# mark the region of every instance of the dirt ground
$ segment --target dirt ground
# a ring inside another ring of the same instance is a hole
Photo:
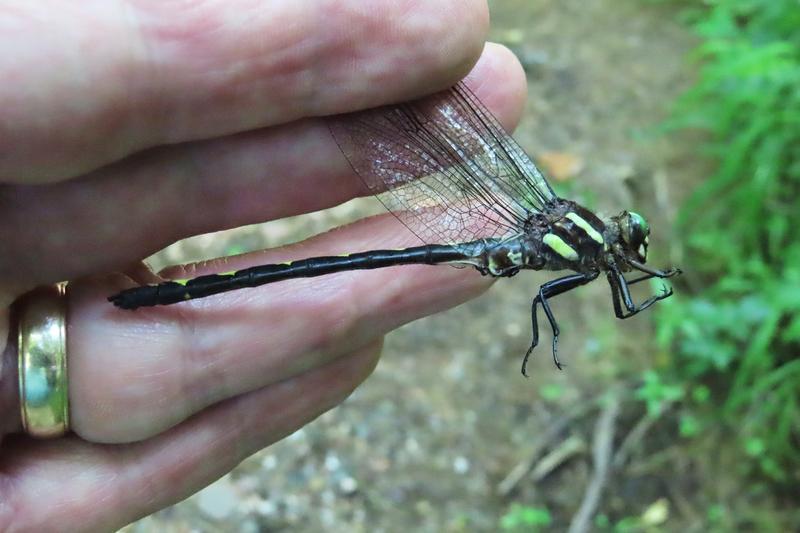
[[[454,310],[413,323],[390,335],[377,373],[344,404],[283,441],[247,459],[228,476],[190,499],[129,526],[126,531],[403,531],[495,531],[513,503],[550,510],[552,531],[564,530],[585,502],[587,487],[601,479],[598,508],[613,523],[625,517],[637,517],[656,531],[702,530],[704,507],[697,505],[700,488],[692,457],[680,448],[674,427],[655,426],[642,438],[631,432],[644,414],[641,403],[632,399],[632,377],[669,357],[653,344],[653,312],[620,323],[614,318],[607,286],[600,281],[558,300],[553,307],[562,325],[561,351],[569,366],[558,372],[545,349],[532,360],[530,380],[519,375],[520,362],[530,340],[529,300],[548,275],[536,273],[499,281],[486,295]],[[492,39],[506,44],[520,56],[529,77],[529,103],[515,138],[550,171],[561,194],[607,213],[631,207],[647,215],[654,229],[653,263],[679,264],[679,252],[669,231],[677,202],[701,177],[691,161],[691,147],[649,137],[648,130],[666,116],[669,105],[692,79],[685,56],[695,41],[668,7],[632,0],[496,0],[491,3],[493,21]],[[375,210],[369,202],[354,202],[331,211],[191,240],[168,249],[153,261],[162,264],[262,248],[300,239]],[[610,445],[617,451],[610,475],[600,478],[592,453]]]

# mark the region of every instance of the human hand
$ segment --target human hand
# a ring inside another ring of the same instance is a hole
[[[158,280],[138,261],[178,238],[322,209],[367,193],[318,117],[400,101],[445,88],[465,75],[480,55],[488,21],[484,1],[442,0],[435,2],[372,1],[367,11],[359,0],[235,1],[28,2],[0,0],[0,23],[4,44],[0,57],[0,285],[0,340],[16,334],[9,326],[10,304],[33,287],[68,279],[68,357],[72,432],[68,437],[45,441],[20,435],[15,345],[0,346],[0,435],[8,435],[0,446],[0,529],[63,530],[113,529],[188,496],[228,471],[247,456],[289,434],[344,399],[373,370],[384,333],[404,323],[464,301],[486,287],[486,281],[464,270],[412,266],[275,284],[166,307],[127,312],[114,308],[105,297],[133,285]],[[382,247],[407,231],[389,215],[365,220],[294,246],[186,267],[193,275],[320,255]],[[502,47],[488,46],[467,82],[508,127],[516,121],[524,98],[524,76],[514,58]]]

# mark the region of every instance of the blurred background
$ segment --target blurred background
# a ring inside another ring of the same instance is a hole
[[[546,335],[532,361],[529,380],[519,374],[520,361],[530,341],[530,301],[548,273],[527,273],[498,283],[482,297],[452,311],[418,321],[390,335],[378,371],[342,405],[286,439],[244,461],[235,471],[188,500],[124,528],[128,532],[149,531],[473,531],[793,531],[800,530],[800,257],[798,194],[800,187],[800,6],[795,0],[493,0],[491,39],[509,46],[522,61],[529,79],[529,104],[515,137],[549,174],[559,194],[609,214],[629,207],[647,216],[653,228],[650,264],[681,266],[686,273],[675,281],[676,296],[625,322],[615,319],[606,283],[597,282],[556,300],[553,306],[561,324],[560,353],[569,366],[561,372],[552,365]],[[324,212],[187,240],[152,258],[154,267],[282,245],[381,210],[372,200],[359,200]]]

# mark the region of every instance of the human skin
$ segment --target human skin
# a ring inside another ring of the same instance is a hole
[[[515,58],[503,47],[484,44],[489,17],[483,0],[295,0],[118,0],[48,1],[0,0],[0,243],[0,530],[111,530],[182,499],[226,473],[247,456],[293,432],[346,398],[374,369],[385,333],[407,322],[461,303],[485,290],[489,281],[468,270],[417,266],[348,273],[236,291],[172,306],[123,312],[105,299],[123,288],[159,280],[140,260],[183,237],[319,210],[368,193],[337,148],[321,117],[413,98],[448,87],[463,77],[508,129],[518,120],[525,97],[525,77]],[[53,440],[33,440],[21,434],[17,382],[12,303],[33,287],[68,279],[68,340],[71,435]],[[161,275],[182,277],[313,256],[364,250],[402,241],[410,234],[389,214],[367,219],[292,246],[170,269]]]

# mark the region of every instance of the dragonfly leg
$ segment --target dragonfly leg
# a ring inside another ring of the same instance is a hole
[[[648,274],[635,278],[631,280],[626,280],[627,284],[631,285],[644,281],[655,278],[662,278],[659,276],[657,276],[653,274]]]
[[[656,277],[663,279],[669,278],[683,273],[679,268],[672,268],[665,270],[654,269],[647,266],[634,260],[628,260],[629,264],[636,269],[649,275],[650,276],[638,278],[627,283],[631,284],[639,281]]]
[[[599,275],[598,271],[587,274],[576,274],[567,276],[550,281],[542,285],[532,303],[531,314],[533,338],[532,343],[525,355],[522,365],[522,374],[527,377],[527,363],[532,352],[538,344],[539,336],[537,314],[537,307],[540,303],[553,332],[552,350],[554,363],[560,369],[564,368],[557,356],[557,343],[560,330],[548,302],[548,299],[571,290],[595,279]]]
[[[663,272],[661,271],[655,271],[658,273],[650,273],[631,280],[625,280],[628,286],[644,281],[655,278],[664,279],[669,278],[682,273],[681,269],[672,269]]]
[[[638,307],[634,303],[629,289],[629,285],[656,277],[662,278],[671,276],[681,272],[679,270],[666,276],[651,274],[637,278],[631,281],[626,280],[618,268],[614,267],[607,274],[607,279],[611,288],[612,294],[612,301],[614,306],[615,314],[619,319],[626,319],[631,317],[648,308],[657,302],[671,296],[673,291],[664,286],[661,293],[653,296],[644,301]]]

